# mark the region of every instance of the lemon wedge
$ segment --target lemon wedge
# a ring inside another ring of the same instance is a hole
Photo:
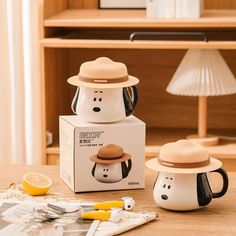
[[[48,191],[52,184],[52,180],[48,177],[47,176],[40,173],[36,173],[32,172],[31,173],[27,173],[23,176],[22,185],[24,190],[29,194],[34,196],[45,195]]]

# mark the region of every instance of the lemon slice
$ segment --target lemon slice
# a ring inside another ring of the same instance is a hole
[[[23,176],[22,185],[24,190],[29,194],[35,196],[41,195],[45,195],[48,191],[52,184],[52,180],[48,177],[47,176],[40,173],[36,173],[32,172],[31,173],[27,173]]]

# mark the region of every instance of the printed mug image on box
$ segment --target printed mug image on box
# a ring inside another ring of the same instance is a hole
[[[124,151],[122,147],[118,145],[113,144],[109,144],[109,145],[102,147],[98,150],[98,153],[91,156],[89,159],[95,163],[94,166],[92,170],[92,174],[95,178],[98,181],[104,183],[114,183],[118,182],[127,177],[132,167],[131,155],[127,153],[124,153]]]

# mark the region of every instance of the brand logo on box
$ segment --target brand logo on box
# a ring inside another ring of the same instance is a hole
[[[94,131],[90,132],[80,132],[79,134],[79,138],[80,146],[85,146],[83,147],[88,146],[88,147],[91,146],[103,146],[103,143],[100,143],[102,141],[99,141],[101,136],[104,132],[105,131]],[[96,142],[97,140],[99,143]]]
[[[95,132],[80,132],[79,134],[79,138],[82,139],[89,139],[93,138],[91,139],[100,138],[101,134],[105,132],[103,131],[97,131]]]

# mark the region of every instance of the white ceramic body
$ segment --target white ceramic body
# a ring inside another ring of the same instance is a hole
[[[153,190],[153,195],[154,199],[158,206],[169,210],[186,211],[201,208],[198,203],[197,190],[197,174],[177,174],[165,173],[161,172],[158,177]],[[164,200],[166,197],[169,199]]]
[[[113,183],[121,181],[123,179],[122,174],[122,170],[121,163],[107,164],[103,164],[97,163],[94,172],[94,176],[97,181],[104,183]]]
[[[126,117],[126,113],[125,108],[123,96],[123,88],[101,89],[97,89],[82,87],[80,87],[78,99],[76,107],[76,114],[82,119],[90,122],[101,123],[107,123],[120,121]]]

